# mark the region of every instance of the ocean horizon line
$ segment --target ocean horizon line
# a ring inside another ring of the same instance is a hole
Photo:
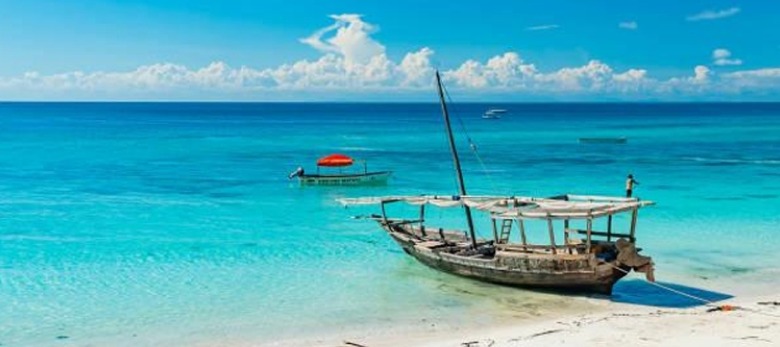
[[[373,104],[386,105],[390,104],[405,105],[416,105],[439,104],[439,101],[378,101],[374,100],[364,101],[311,100],[289,101],[254,101],[232,100],[37,100],[33,101],[27,100],[0,100],[0,104],[286,104],[339,104],[344,105],[357,104],[362,105]],[[761,100],[751,101],[600,101],[596,100],[592,101],[475,101],[469,100],[454,102],[458,104],[483,105],[484,104],[517,105],[626,105],[720,105],[765,105],[780,104],[780,101],[765,101]]]

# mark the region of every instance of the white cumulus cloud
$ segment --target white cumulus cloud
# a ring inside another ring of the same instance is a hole
[[[612,79],[613,71],[611,67],[597,60],[591,60],[585,65],[577,67],[567,67],[551,73],[537,75],[537,80],[542,83],[544,87],[565,91],[578,91],[591,90],[595,91],[603,89]]]
[[[333,23],[300,40],[323,54],[314,60],[304,59],[269,68],[235,67],[221,61],[195,68],[173,63],[162,63],[146,65],[127,71],[75,71],[46,75],[34,71],[13,77],[0,77],[0,93],[4,98],[35,99],[57,98],[66,99],[193,99],[217,95],[227,99],[241,97],[249,99],[268,94],[308,98],[317,95],[343,95],[347,94],[384,95],[388,92],[418,93],[432,90],[435,51],[428,47],[405,53],[399,61],[388,58],[385,46],[373,38],[378,28],[354,14],[331,15]],[[748,93],[755,95],[780,95],[780,67],[720,73],[704,65],[695,66],[690,74],[662,79],[655,78],[650,71],[639,67],[618,70],[601,60],[590,60],[584,64],[543,71],[516,52],[508,51],[483,60],[469,59],[450,68],[439,68],[451,91],[460,91],[468,95],[541,96],[604,95],[639,99],[646,98],[680,98],[713,95]],[[718,48],[712,52],[713,66],[742,64],[728,49]]]
[[[529,80],[533,80],[537,72],[534,64],[525,64],[517,53],[513,52],[507,52],[505,54],[491,58],[484,64],[474,60],[469,60],[461,64],[456,70],[445,71],[445,80],[453,81],[456,85],[471,88],[483,88],[488,86],[492,86],[498,88],[504,88],[520,86],[528,84]]]
[[[741,59],[731,58],[732,54],[729,50],[722,48],[718,48],[713,51],[712,56],[713,60],[713,64],[718,66],[739,65],[743,64]]]
[[[780,85],[780,68],[763,68],[765,69],[746,70],[733,72],[725,74],[721,77],[727,82],[723,84],[731,90],[738,92],[744,90],[767,92],[776,91]]]
[[[405,55],[398,68],[403,75],[402,86],[425,86],[430,85],[431,81],[430,76],[433,76],[434,69],[431,65],[430,59],[434,52],[431,48],[426,47],[416,52],[408,53]]]
[[[694,68],[694,74],[693,81],[699,83],[703,83],[707,81],[710,75],[711,71],[708,67],[701,65],[699,65]]]
[[[336,22],[333,24],[317,31],[310,36],[299,40],[323,52],[336,53],[342,55],[347,63],[352,64],[356,64],[366,63],[372,58],[378,55],[385,53],[385,47],[378,42],[371,38],[371,34],[375,33],[378,29],[374,26],[362,20],[360,15],[352,14],[330,15]],[[323,37],[335,31],[334,35],[328,39]]]
[[[635,30],[639,27],[638,26],[637,22],[633,21],[628,21],[626,22],[622,22],[618,24],[619,28],[624,29],[631,30]]]

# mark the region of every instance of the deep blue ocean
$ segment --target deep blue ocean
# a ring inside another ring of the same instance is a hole
[[[344,208],[335,201],[339,197],[457,192],[439,104],[297,103],[0,103],[0,346],[59,345],[186,345],[219,341],[274,341],[311,335],[365,331],[387,326],[490,324],[506,317],[532,317],[554,311],[588,309],[584,298],[558,296],[477,283],[432,271],[410,259],[373,223],[349,218],[377,211],[372,207]],[[733,295],[775,292],[780,282],[780,254],[774,248],[780,233],[780,103],[666,104],[453,104],[450,108],[469,193],[546,196],[564,193],[622,195],[626,175],[631,172],[640,183],[634,193],[658,205],[641,210],[637,233],[639,246],[656,260],[658,280]],[[394,171],[387,187],[302,187],[286,176],[299,165],[313,171],[318,157],[339,152],[366,160],[369,169]],[[614,300],[631,300],[643,294],[639,275],[618,284]],[[579,137],[627,137],[627,144],[580,144]],[[482,120],[482,113],[493,106],[510,110],[501,120]],[[464,222],[447,212],[430,211],[430,218],[462,226]],[[469,146],[468,138],[476,146],[481,162]]]

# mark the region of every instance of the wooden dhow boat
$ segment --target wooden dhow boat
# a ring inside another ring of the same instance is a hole
[[[331,168],[342,168],[352,166],[356,160],[344,154],[332,154],[321,158],[317,162],[317,170],[316,174],[307,174],[301,166],[287,176],[289,179],[298,178],[302,185],[379,185],[386,184],[388,179],[392,171],[383,171],[369,172],[366,165],[365,161],[363,161],[363,172],[344,173],[342,172],[326,174],[320,174],[320,167]]]
[[[540,289],[610,294],[615,283],[633,269],[647,273],[652,281],[652,263],[650,258],[639,255],[634,247],[638,210],[654,203],[630,198],[566,195],[548,198],[456,195],[452,196],[393,196],[370,198],[340,199],[346,205],[380,204],[383,214],[367,216],[379,224],[406,252],[422,263],[438,270],[483,281],[514,286]],[[427,205],[444,208],[461,208],[484,212],[490,220],[492,239],[478,239],[472,230],[468,232],[425,225],[425,214]],[[387,205],[401,202],[419,206],[419,215],[412,218],[391,218],[387,216]],[[629,222],[626,231],[617,231],[613,224],[616,219]],[[605,225],[605,229],[596,230],[596,225]],[[546,239],[545,243],[530,240]]]
[[[381,208],[381,215],[375,214],[366,217],[377,222],[406,253],[433,269],[482,281],[534,289],[611,294],[613,285],[632,270],[645,272],[649,280],[653,280],[653,263],[649,257],[639,255],[635,245],[638,210],[653,203],[632,198],[572,195],[564,195],[546,198],[502,196],[471,196],[466,193],[439,74],[435,72],[443,114],[459,186],[459,195],[447,196],[426,195],[420,196],[394,196],[340,199],[341,204],[350,205],[378,204]],[[425,213],[427,204],[445,208],[460,208],[464,209],[468,230],[457,230],[425,225]],[[387,205],[400,202],[419,206],[419,214],[411,218],[390,218],[387,213]],[[483,212],[490,220],[492,239],[477,238],[472,217],[472,209]],[[629,223],[622,232],[614,226],[616,220]],[[532,226],[543,226],[542,234],[533,234]],[[531,242],[540,236],[546,236],[546,242]],[[563,235],[555,237],[557,226]],[[604,225],[604,229],[596,230],[597,225]]]

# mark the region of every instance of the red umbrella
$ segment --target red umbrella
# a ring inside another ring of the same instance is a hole
[[[317,166],[332,167],[341,167],[353,165],[354,161],[351,157],[341,154],[332,154],[319,159],[317,162]]]

